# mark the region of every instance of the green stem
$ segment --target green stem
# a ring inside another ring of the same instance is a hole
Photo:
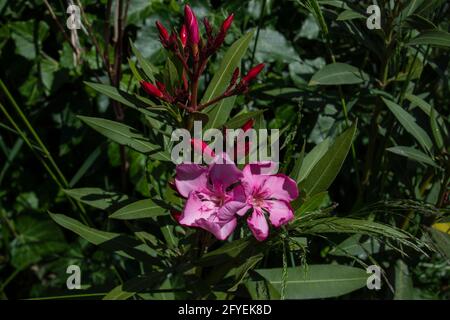
[[[14,99],[3,81],[0,78],[0,87],[24,123],[26,127],[32,135],[35,141],[41,149],[44,156],[50,163],[53,168],[52,171],[49,167],[42,157],[38,155],[38,157],[53,179],[61,189],[65,189],[69,187],[69,185],[65,177],[60,170],[51,154],[34,129]],[[30,140],[29,140],[24,132],[19,127],[3,105],[0,104],[1,109],[9,121],[27,144],[36,156],[37,155]],[[91,225],[84,208],[80,202],[76,201],[76,206],[71,198],[67,196],[71,203],[79,208],[81,212],[81,217],[84,223]],[[56,175],[53,171],[53,169],[56,173]]]

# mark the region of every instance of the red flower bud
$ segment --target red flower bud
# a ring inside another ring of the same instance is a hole
[[[162,91],[152,84],[148,82],[144,81],[140,81],[141,87],[150,95],[158,98],[162,98],[164,95]]]
[[[261,72],[265,65],[262,63],[257,65],[250,70],[247,75],[243,77],[241,81],[244,83],[247,83],[255,78]]]
[[[179,221],[181,217],[181,212],[173,210],[171,210],[171,214],[175,221],[179,222]]]
[[[180,38],[183,49],[186,46],[187,38],[188,37],[187,32],[186,25],[183,24],[180,31]]]
[[[169,34],[166,28],[158,21],[157,20],[156,25],[159,31],[160,40],[164,46],[165,45],[166,45],[169,40]]]
[[[240,71],[238,67],[236,67],[232,75],[232,78],[231,78],[229,87],[235,86],[234,85],[236,82],[239,76]]]
[[[253,128],[253,126],[255,122],[254,118],[249,120],[240,128],[245,132],[249,130],[249,129]]]
[[[226,18],[222,24],[221,29],[221,33],[222,31],[225,35],[226,34],[232,23],[234,18],[234,14],[231,14]]]
[[[198,24],[197,19],[194,13],[189,5],[185,5],[185,24],[188,31],[188,38],[191,44],[198,44],[199,40],[200,40]]]

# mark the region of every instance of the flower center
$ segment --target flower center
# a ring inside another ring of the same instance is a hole
[[[261,207],[264,205],[264,200],[265,200],[262,194],[256,194],[251,198],[250,202],[252,206]]]

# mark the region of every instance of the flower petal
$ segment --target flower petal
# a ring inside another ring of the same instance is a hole
[[[294,219],[294,214],[292,209],[288,202],[283,201],[271,200],[266,200],[265,202],[266,208],[269,213],[269,219],[271,223],[274,227],[279,227],[289,222]]]
[[[262,187],[266,194],[268,194],[268,198],[271,198],[279,200],[283,200],[289,202],[295,200],[298,196],[298,190],[297,185],[295,181],[289,177],[283,174],[273,175],[268,177],[264,182],[264,186]]]
[[[210,232],[218,239],[220,240],[224,240],[228,238],[231,233],[233,232],[236,227],[237,223],[236,218],[234,218],[228,222],[225,223],[225,224],[214,221],[212,221],[204,219],[197,220],[196,224],[197,226]]]
[[[178,191],[183,197],[187,198],[192,190],[196,190],[200,191],[207,188],[207,178],[208,168],[197,164],[181,164],[176,167],[175,185]]]
[[[242,176],[242,172],[237,168],[233,161],[230,160],[226,153],[222,153],[216,157],[210,167],[209,174],[213,186],[221,186],[225,189],[231,185],[239,181]]]
[[[222,221],[228,221],[234,218],[239,210],[246,205],[245,204],[245,203],[238,201],[231,200],[224,204],[218,211],[218,218]]]
[[[258,241],[263,241],[267,238],[269,233],[269,229],[268,224],[264,215],[262,211],[260,210],[254,209],[252,215],[247,220],[248,225],[253,234]]]
[[[183,210],[179,219],[179,223],[186,226],[197,226],[196,221],[200,219],[208,219],[217,213],[218,208],[213,202],[208,199],[208,195],[194,191],[190,193]]]

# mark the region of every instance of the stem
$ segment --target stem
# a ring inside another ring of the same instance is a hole
[[[249,65],[253,65],[255,57],[255,54],[259,37],[260,31],[262,25],[262,21],[264,16],[266,1],[267,0],[262,0],[262,3],[258,25],[255,37],[255,40],[252,52],[251,60],[251,64]]]
[[[358,189],[358,193],[361,194],[362,190],[360,175],[358,168],[358,165],[356,155],[356,151],[354,146],[354,142],[352,140],[351,145],[352,158],[356,176],[356,182]],[[339,84],[338,87],[338,92],[340,97],[340,101],[342,106],[345,119],[345,123],[347,128],[349,128],[350,124],[348,116],[347,106],[344,95],[342,89],[342,88]],[[336,63],[336,59],[334,54],[331,48],[331,41],[328,33],[325,33],[324,38],[325,36],[325,43],[330,55],[330,57],[333,63]]]
[[[27,144],[32,151],[38,158],[52,178],[61,189],[66,189],[70,187],[65,177],[62,173],[51,154],[34,129],[14,99],[2,80],[0,78],[0,86],[10,102],[32,135],[34,139],[41,149],[44,156],[50,163],[53,168],[52,170],[49,166],[39,154],[37,154],[31,142],[23,131],[19,127],[3,105],[0,102],[0,108],[9,121]],[[73,206],[78,206],[81,212],[80,216],[84,223],[88,225],[91,225],[90,221],[82,204],[77,201],[74,204],[73,199],[66,195]],[[56,175],[53,171],[55,169]]]
[[[200,111],[213,104],[217,103],[217,102],[230,96],[232,94],[230,94],[226,92],[221,95],[203,104],[199,105],[198,104],[197,110]]]

